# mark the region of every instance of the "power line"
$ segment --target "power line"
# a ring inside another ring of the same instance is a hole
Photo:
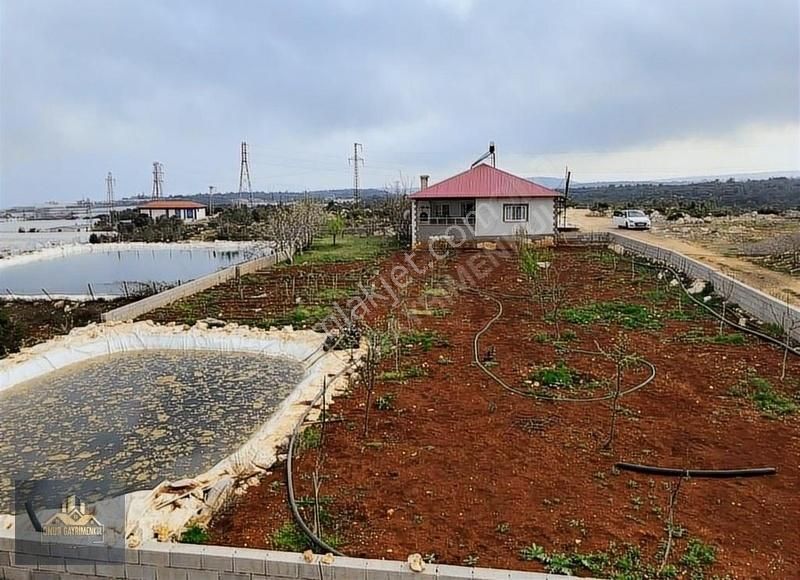
[[[354,206],[358,206],[360,204],[359,183],[359,162],[363,167],[364,161],[363,155],[359,158],[359,151],[363,151],[363,146],[359,143],[355,143],[353,148],[354,152],[354,156],[347,160],[353,165],[354,172],[353,173],[353,194]]]
[[[155,199],[160,199],[163,194],[163,164],[157,161],[153,162],[153,175],[152,198]]]
[[[249,199],[251,208],[253,204],[253,197],[250,174],[248,155],[247,146],[247,142],[241,142],[241,155],[240,168],[238,205],[242,205],[242,194],[246,192],[249,194]]]

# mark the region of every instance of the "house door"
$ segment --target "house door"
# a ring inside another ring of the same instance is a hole
[[[465,218],[470,225],[475,225],[475,201],[473,200],[461,201],[461,216]]]

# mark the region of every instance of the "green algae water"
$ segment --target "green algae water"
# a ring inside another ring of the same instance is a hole
[[[86,502],[155,486],[165,479],[176,479],[200,474],[240,447],[269,417],[302,378],[304,368],[296,361],[250,353],[164,350],[114,354],[69,366],[0,392],[0,513],[12,512],[13,480],[34,479],[55,479],[69,482]]]

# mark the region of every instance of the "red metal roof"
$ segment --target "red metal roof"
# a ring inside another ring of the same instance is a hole
[[[178,200],[171,201],[167,200],[154,200],[145,203],[139,206],[140,209],[197,209],[207,207],[203,204],[197,203],[192,201]]]
[[[411,199],[444,198],[463,198],[540,197],[559,197],[560,193],[486,164],[480,164],[466,171],[430,186],[411,195]]]

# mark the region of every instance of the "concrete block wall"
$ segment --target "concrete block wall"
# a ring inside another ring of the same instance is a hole
[[[214,272],[191,281],[102,314],[102,321],[122,321],[135,319],[154,310],[227,281],[236,277],[271,267],[278,263],[287,259],[287,255],[284,251],[261,257]]]
[[[108,548],[98,547],[94,553],[82,552],[91,548],[77,548],[67,549],[57,544],[41,544],[34,542],[17,542],[15,547],[14,539],[0,537],[0,580],[97,580],[111,578],[134,580],[411,580],[415,578],[427,580],[551,580],[573,578],[568,576],[505,570],[443,565],[428,565],[423,572],[417,573],[410,570],[406,562],[398,561],[337,557],[329,564],[322,563],[320,556],[315,556],[311,562],[306,561],[302,554],[295,553],[217,546],[148,543],[141,549],[120,550],[108,558]],[[34,560],[23,559],[28,552],[35,556]]]
[[[792,337],[800,342],[800,309],[750,286],[684,254],[624,235],[611,232],[570,232],[562,235],[565,242],[578,244],[597,243],[618,244],[627,251],[647,259],[664,263],[692,278],[710,281],[718,292],[727,295],[730,301],[739,305],[743,310],[761,321],[774,323],[790,328]]]
[[[675,251],[667,249],[623,235],[608,233],[610,243],[618,244],[636,255],[667,264],[691,278],[706,280],[712,283],[716,291],[738,305],[752,316],[765,322],[771,322],[792,329],[791,335],[796,340],[800,340],[800,310],[780,300],[731,277],[703,263]]]

